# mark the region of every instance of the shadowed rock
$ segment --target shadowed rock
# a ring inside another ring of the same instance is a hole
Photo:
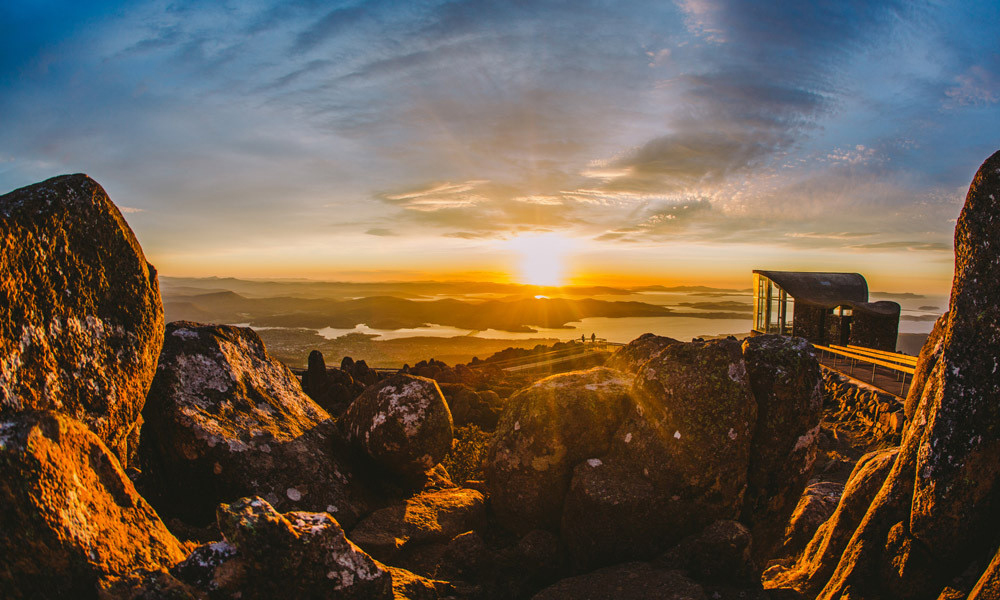
[[[706,596],[702,587],[689,579],[679,571],[654,568],[646,563],[628,563],[602,569],[587,574],[565,579],[543,590],[534,596],[532,600],[603,600],[611,598],[618,600],[705,600]]]
[[[0,422],[0,557],[0,589],[4,598],[95,598],[98,581],[124,575],[135,569],[155,569],[175,563],[184,558],[182,547],[132,485],[105,444],[83,424],[56,412],[24,412]]]
[[[739,515],[746,483],[751,436],[756,418],[756,405],[752,396],[739,343],[731,340],[669,344],[660,354],[646,362],[636,376],[630,392],[635,401],[614,434],[608,454],[602,459],[577,467],[562,520],[562,532],[572,555],[580,564],[596,566],[634,558],[647,558],[719,519],[733,519]],[[635,507],[632,512],[618,507]]]
[[[753,537],[755,559],[762,563],[775,554],[783,541],[785,527],[812,472],[815,460],[823,406],[823,380],[812,347],[805,339],[773,335],[748,337],[743,343],[742,349],[749,380],[757,406],[756,427],[752,438],[747,478],[748,486],[740,520],[750,528]]]
[[[487,474],[493,508],[506,526],[520,534],[538,528],[558,529],[564,500],[574,467],[587,459],[604,455],[628,405],[628,380],[618,371],[599,367],[593,369],[562,374],[542,379],[509,399],[488,451]]]
[[[132,232],[101,186],[84,174],[59,176],[0,196],[0,302],[4,315],[0,322],[0,416],[5,417],[22,410],[53,409],[88,424],[125,465],[128,458],[127,438],[135,426],[153,375],[163,335],[163,313],[155,270],[148,264]]]

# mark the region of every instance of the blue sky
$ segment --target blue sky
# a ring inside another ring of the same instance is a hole
[[[5,191],[66,172],[86,172],[102,183],[123,210],[149,257],[163,274],[309,277],[342,279],[517,276],[517,249],[531,236],[554,240],[573,279],[746,282],[751,268],[861,271],[882,289],[942,291],[950,284],[954,222],[973,172],[1000,144],[1000,2],[962,2],[609,2],[569,2],[13,2],[0,6],[0,190]]]

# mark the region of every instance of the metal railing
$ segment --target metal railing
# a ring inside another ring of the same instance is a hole
[[[822,352],[845,358],[850,360],[850,370],[849,374],[853,375],[855,369],[859,363],[866,363],[865,367],[870,364],[872,369],[871,379],[874,385],[877,370],[880,366],[896,373],[896,378],[900,383],[900,395],[902,395],[905,388],[907,375],[913,377],[918,357],[853,345],[845,346],[834,345],[826,346],[814,344],[814,347]]]

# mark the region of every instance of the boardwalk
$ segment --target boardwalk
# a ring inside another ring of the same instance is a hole
[[[911,375],[890,369],[886,367],[817,350],[817,357],[822,365],[849,377],[861,381],[900,398],[905,399],[912,379]]]

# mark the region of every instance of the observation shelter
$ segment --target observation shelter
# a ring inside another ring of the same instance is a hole
[[[868,286],[864,277],[857,273],[837,273],[753,270],[754,309],[752,333],[757,334],[773,333],[803,337],[815,344],[846,346],[850,345],[895,352],[901,308],[898,303],[890,301],[868,302]]]

